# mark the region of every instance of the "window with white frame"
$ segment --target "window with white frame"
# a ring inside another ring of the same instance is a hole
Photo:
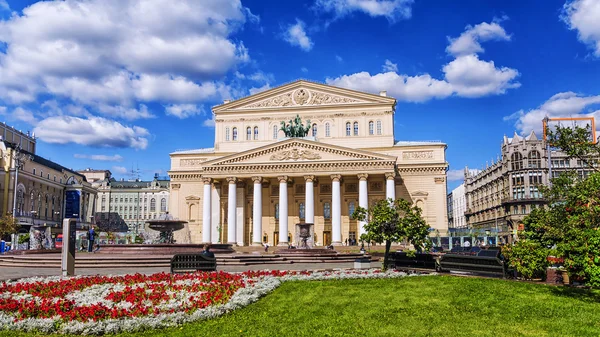
[[[369,129],[369,135],[374,135],[374,123],[373,121],[369,121],[368,125]]]
[[[348,122],[346,124],[346,136],[351,136],[351,124],[352,123]]]
[[[315,122],[312,126],[312,136],[315,137],[317,136],[317,125]]]
[[[278,139],[278,129],[277,125],[274,125],[273,128],[273,139]]]
[[[235,126],[232,130],[232,139],[233,141],[237,141],[238,137],[238,131],[236,127]]]
[[[328,122],[326,123],[325,124],[325,137],[330,137],[330,123]]]
[[[230,131],[229,127],[226,127],[225,130],[225,140],[228,141],[230,140]]]
[[[377,122],[377,135],[381,135],[382,133],[382,123],[379,119]]]
[[[359,132],[359,126],[358,122],[354,122],[353,126],[354,136],[358,136]]]
[[[254,129],[254,140],[258,140],[259,132],[258,126],[255,126]]]
[[[247,127],[246,141],[247,140],[251,140],[252,138],[251,139],[252,135],[252,129],[251,127]]]

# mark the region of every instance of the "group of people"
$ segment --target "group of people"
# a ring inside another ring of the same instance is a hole
[[[352,238],[346,238],[344,242],[344,245],[347,246],[356,246],[357,244],[357,240]]]

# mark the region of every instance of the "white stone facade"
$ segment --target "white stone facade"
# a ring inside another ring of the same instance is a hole
[[[363,225],[349,216],[357,206],[366,206],[384,198],[406,198],[422,208],[424,217],[431,227],[447,233],[445,144],[438,142],[396,142],[393,129],[396,99],[382,95],[374,95],[306,81],[297,81],[258,94],[214,107],[215,123],[215,147],[171,153],[171,198],[170,211],[174,216],[187,221],[192,242],[226,242],[239,245],[268,243],[272,245],[296,244],[298,239],[294,229],[296,223],[314,223],[315,243],[323,245],[345,243],[347,239],[359,239]],[[310,120],[307,138],[286,138],[281,128],[281,122],[294,120],[298,115],[303,124]]]
[[[465,215],[466,207],[465,188],[464,183],[452,190],[452,200],[453,204],[452,206],[453,216],[453,220],[451,225],[450,223],[451,228],[467,228],[467,224]]]

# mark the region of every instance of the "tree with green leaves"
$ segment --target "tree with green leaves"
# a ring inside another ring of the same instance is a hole
[[[564,257],[564,264],[571,276],[592,286],[600,286],[600,173],[595,164],[600,155],[600,147],[590,141],[591,126],[570,128],[557,126],[555,131],[547,132],[548,142],[571,158],[576,158],[588,164],[589,169],[595,171],[586,178],[581,178],[575,170],[563,173],[558,177],[551,180],[552,186],[539,186],[548,203],[546,207],[532,211],[524,220],[525,229],[520,235],[521,239],[539,243],[541,247],[545,248],[555,247],[560,257]]]
[[[383,265],[382,269],[386,270],[388,265],[389,251],[392,243],[406,240],[411,243],[416,247],[424,247],[429,250],[431,244],[428,239],[429,227],[422,216],[422,210],[417,206],[413,206],[409,201],[402,199],[388,200],[381,200],[371,206],[368,210],[362,207],[358,207],[352,215],[353,219],[366,222],[364,226],[365,233],[359,238],[363,241],[381,243],[385,243],[385,251]]]
[[[17,219],[12,216],[13,215],[8,214],[1,218],[0,219],[0,238],[10,234],[16,233],[20,226]]]

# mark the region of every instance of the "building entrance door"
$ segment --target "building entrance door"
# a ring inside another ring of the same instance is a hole
[[[277,246],[279,242],[279,232],[274,232],[273,237],[274,241],[273,242],[273,246]]]
[[[325,246],[329,246],[331,243],[331,232],[329,231],[324,231],[323,234],[323,245]]]

